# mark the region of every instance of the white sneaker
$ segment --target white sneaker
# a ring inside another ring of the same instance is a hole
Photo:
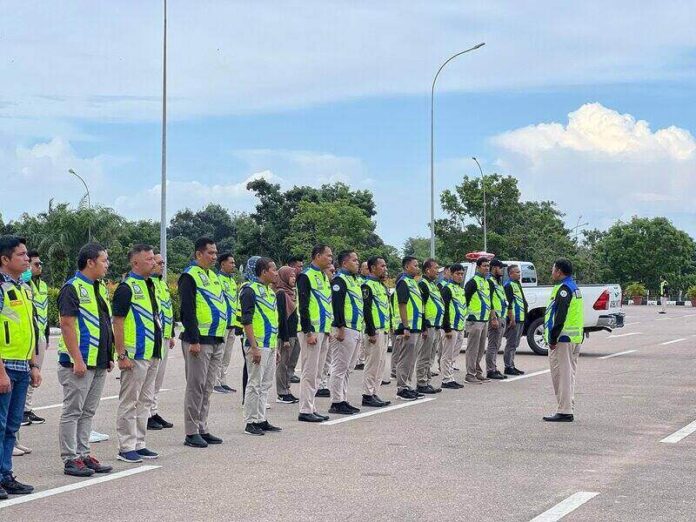
[[[97,431],[92,430],[90,434],[89,441],[91,443],[97,443],[110,440],[109,439],[109,435],[97,432]]]
[[[15,449],[19,450],[20,451],[24,453],[22,454],[30,454],[32,451],[33,450],[29,448],[20,444],[17,442],[15,442]]]
[[[15,446],[13,449],[12,457],[16,457],[25,455],[25,452]]]

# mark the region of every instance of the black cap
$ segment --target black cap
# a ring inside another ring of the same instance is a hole
[[[500,260],[496,258],[494,258],[490,263],[490,267],[494,267],[505,268],[508,266]]]

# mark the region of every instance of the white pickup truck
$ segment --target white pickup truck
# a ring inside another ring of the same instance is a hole
[[[611,331],[616,328],[624,327],[624,315],[621,311],[622,293],[620,285],[616,284],[608,285],[579,285],[583,297],[584,309],[584,329],[587,337],[591,332],[602,331]],[[543,337],[543,324],[546,307],[549,302],[552,286],[537,286],[537,272],[533,263],[522,261],[502,261],[508,265],[519,265],[521,272],[521,282],[528,304],[528,312],[523,331],[526,336],[529,347],[538,355],[547,355],[548,349]],[[465,282],[469,280],[475,274],[475,262],[463,262],[466,271]]]

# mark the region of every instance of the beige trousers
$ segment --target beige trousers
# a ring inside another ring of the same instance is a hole
[[[483,377],[483,371],[480,363],[486,351],[486,346],[488,322],[467,321],[466,326],[467,337],[466,364],[467,378]]]
[[[411,389],[411,385],[415,369],[416,357],[422,341],[421,332],[417,333],[411,333],[408,340],[403,335],[397,336],[397,341],[400,345],[397,355],[397,359],[395,364],[396,368],[397,387],[399,391],[406,389]]]
[[[227,384],[226,380],[228,368],[230,364],[232,356],[235,339],[235,328],[229,328],[226,335],[223,354],[218,377],[216,384],[218,386]]]
[[[431,377],[430,368],[432,357],[432,353],[440,342],[442,330],[432,327],[427,329],[427,336],[422,335],[422,342],[420,343],[417,355],[416,370],[417,386],[427,386],[430,382]]]
[[[363,344],[366,356],[363,377],[363,395],[371,396],[376,395],[381,383],[386,361],[389,335],[383,330],[377,330],[375,335],[376,339],[376,343],[370,343],[369,336],[364,335],[363,340]]]
[[[315,396],[327,356],[329,344],[329,334],[325,333],[315,333],[317,340],[316,344],[310,346],[307,342],[307,334],[299,331],[298,338],[300,345],[301,381],[300,386],[300,413],[313,413],[316,411],[315,400]]]
[[[133,366],[130,370],[121,371],[120,378],[119,404],[117,410],[117,422],[116,427],[120,452],[128,452],[142,449],[146,447],[145,440],[148,420],[154,400],[155,381],[160,360],[154,358],[149,360],[132,360]]]
[[[40,334],[39,338],[37,342],[36,364],[41,368],[43,364],[43,362],[48,345],[48,344],[44,336]],[[33,396],[35,388],[31,386],[29,386],[27,391],[24,410],[26,412],[32,411],[33,405]]]
[[[191,435],[208,433],[208,426],[207,422],[209,411],[210,399],[222,359],[224,348],[224,343],[212,344],[200,344],[201,350],[196,356],[189,352],[190,343],[182,341],[182,349],[185,361],[186,387],[184,401],[184,421],[186,435]]]
[[[167,365],[169,348],[169,339],[164,339],[162,347],[162,359],[160,359],[155,380],[154,389],[154,396],[150,416],[155,416],[158,412],[158,408],[159,394],[162,387]]]
[[[362,337],[362,333],[348,328],[344,328],[345,336],[343,341],[338,341],[336,337],[338,329],[333,327],[332,336],[329,346],[329,350],[331,354],[331,364],[329,386],[332,404],[347,401],[348,384],[350,372],[353,371],[360,353]]]
[[[268,395],[274,379],[276,360],[276,351],[268,347],[259,347],[261,354],[261,359],[260,364],[253,363],[249,347],[244,346],[244,350],[248,374],[248,380],[245,394],[244,409],[245,424],[256,423],[263,423],[266,419],[266,407],[268,399]]]
[[[549,361],[553,386],[558,404],[558,408],[557,412],[563,414],[573,414],[574,410],[574,393],[575,389],[577,365],[579,356],[580,348],[579,344],[564,342],[559,342],[554,350],[549,350]]]
[[[451,337],[448,338],[446,334],[443,334],[442,343],[442,349],[441,353],[440,366],[442,378],[442,382],[445,383],[454,381],[454,369],[456,359],[461,349],[461,346],[464,340],[464,331],[451,330]]]

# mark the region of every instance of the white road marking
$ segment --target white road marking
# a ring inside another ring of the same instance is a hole
[[[634,349],[635,350],[629,350],[612,354],[604,356],[598,357],[598,359],[607,359],[627,354],[632,353],[638,351]]]
[[[503,381],[501,381],[507,383],[511,382],[515,382],[514,381],[527,378],[548,373],[550,373],[550,369],[546,369],[546,370],[539,371],[531,373],[528,373],[524,375],[513,377]]]
[[[677,339],[661,343],[659,344],[662,345],[669,345],[675,343],[681,342],[686,340],[686,338],[681,338]]]
[[[657,321],[668,320],[676,319],[673,317],[663,317],[665,318],[660,318],[656,319]]]
[[[640,324],[640,321],[636,321],[638,322],[625,323],[624,326],[624,327],[629,326]]]
[[[411,406],[435,400],[435,398],[423,398],[421,399],[382,408],[378,408],[370,411],[340,418],[333,420],[322,422],[321,424],[325,426],[328,425],[333,425],[370,416]]]
[[[640,332],[631,332],[629,333],[625,333],[621,334],[611,335],[608,337],[609,339],[626,337],[628,336],[639,335],[642,333]]]
[[[676,432],[661,440],[660,442],[665,443],[676,443],[680,441],[692,433],[696,432],[696,420]]]
[[[93,478],[59,487],[24,496],[18,497],[0,502],[0,509],[52,496],[63,493],[80,489],[97,484],[160,468],[160,466],[146,465],[135,468],[115,473],[103,475],[97,478]]]
[[[63,403],[54,404],[43,406],[33,408],[33,411],[38,411],[57,408],[62,407]],[[104,401],[109,400],[118,399],[119,395],[117,395],[102,397],[99,401]],[[159,393],[170,391],[170,389],[161,389]]]
[[[573,511],[599,494],[598,492],[577,492],[543,513],[532,519],[532,522],[554,522],[561,519]]]

